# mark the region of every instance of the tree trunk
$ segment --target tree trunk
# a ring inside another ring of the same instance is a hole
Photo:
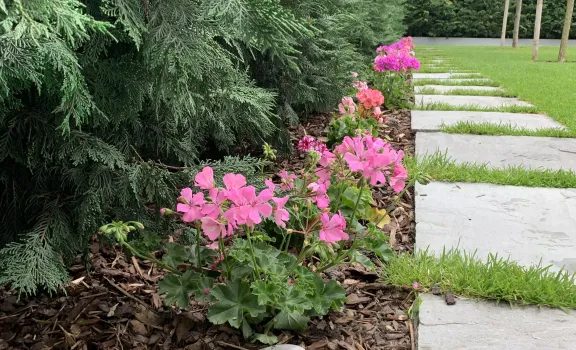
[[[569,36],[571,25],[574,6],[574,0],[567,0],[566,16],[565,17],[560,48],[558,59],[558,62],[566,62],[566,54],[568,43]]]
[[[510,0],[505,0],[504,11],[502,27],[501,40],[500,46],[503,48],[505,45],[506,33],[508,17],[509,8]]]
[[[522,0],[516,0],[516,11],[514,27],[513,40],[513,47],[516,48],[518,47],[519,35],[519,31],[521,14],[522,4]]]
[[[538,60],[539,48],[539,44],[541,25],[541,21],[543,4],[543,0],[537,0],[536,14],[535,21],[534,33],[533,48],[532,58],[533,62]]]

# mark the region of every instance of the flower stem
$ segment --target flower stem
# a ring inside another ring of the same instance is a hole
[[[260,276],[260,270],[259,268],[256,260],[254,248],[252,242],[250,228],[248,227],[246,227],[246,235],[250,250],[252,259],[256,273],[257,276]]]
[[[196,247],[197,263],[197,267],[200,268],[201,268],[201,257],[200,251],[201,236],[200,238],[201,228],[200,224],[197,220],[196,223]]]

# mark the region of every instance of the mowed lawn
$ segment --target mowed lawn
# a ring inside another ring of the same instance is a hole
[[[564,63],[555,63],[558,53],[558,47],[540,47],[540,62],[532,62],[531,57],[532,47],[522,47],[515,49],[509,47],[505,48],[493,47],[463,47],[433,46],[440,51],[432,52],[417,50],[425,61],[434,56],[443,56],[455,66],[478,72],[492,79],[511,93],[516,95],[521,99],[534,104],[538,110],[546,114],[565,125],[572,131],[576,133],[576,47],[569,47],[567,59],[572,62]]]

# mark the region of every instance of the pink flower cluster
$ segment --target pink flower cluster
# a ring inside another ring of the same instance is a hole
[[[389,46],[379,46],[376,51],[379,55],[375,59],[374,70],[382,72],[387,71],[405,72],[410,69],[417,70],[420,68],[420,62],[415,58],[415,54],[413,50],[414,46],[411,37],[407,37]]]
[[[320,154],[327,150],[327,146],[322,142],[318,140],[311,136],[305,135],[299,142],[297,147],[299,151],[306,152],[314,151]]]
[[[208,192],[209,196],[205,199],[205,194],[201,191],[194,193],[190,187],[182,189],[177,206],[177,212],[182,213],[182,221],[189,222],[200,221],[203,232],[212,242],[220,237],[230,236],[240,225],[253,226],[262,222],[263,218],[271,218],[278,226],[285,227],[289,218],[289,213],[284,207],[290,196],[280,198],[274,197],[275,186],[271,181],[267,181],[268,188],[257,193],[255,186],[246,186],[246,180],[243,175],[229,173],[222,178],[226,188],[216,188],[214,179],[212,167],[205,167],[195,178],[195,186]],[[286,173],[287,181],[291,179]],[[271,200],[275,205],[270,205]]]
[[[381,139],[367,135],[365,136],[357,136],[353,138],[345,137],[342,144],[335,148],[335,153],[343,156],[348,166],[351,171],[361,173],[364,178],[368,179],[371,185],[383,184],[388,183],[397,194],[404,189],[406,180],[408,176],[407,172],[402,163],[404,155],[403,151],[396,151],[387,143]]]
[[[384,97],[382,93],[378,90],[370,89],[366,89],[358,92],[356,96],[361,104],[363,104],[365,109],[376,108],[380,107],[384,102]]]
[[[338,106],[339,111],[341,115],[344,115],[349,114],[354,115],[356,111],[356,105],[353,100],[352,97],[343,97],[340,104]]]

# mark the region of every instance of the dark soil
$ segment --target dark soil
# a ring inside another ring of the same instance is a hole
[[[20,300],[13,291],[0,291],[0,349],[184,349],[188,350],[219,349],[256,349],[264,346],[245,343],[238,330],[225,326],[212,326],[205,320],[208,304],[194,302],[185,310],[166,308],[157,292],[157,282],[164,274],[149,262],[129,257],[116,248],[101,244],[95,241],[89,249],[89,270],[79,261],[69,269],[73,280],[63,293],[55,296],[39,296]],[[358,264],[334,267],[325,272],[325,277],[339,281],[346,289],[348,301],[343,310],[312,321],[309,329],[301,333],[287,332],[279,334],[280,342],[300,345],[312,350],[335,349],[355,350],[386,349],[394,350],[414,349],[414,329],[407,312],[413,301],[413,294],[406,290],[400,290],[380,283],[379,272],[369,272]],[[414,229],[413,193],[409,191],[391,215],[393,221],[384,230],[391,235],[390,244],[398,251],[413,251]],[[410,130],[410,112],[393,112],[388,115],[387,126],[382,128],[380,136],[387,136],[395,147],[411,155],[414,149],[413,136]],[[306,133],[321,138],[330,116],[323,115],[310,118],[292,131],[294,144]],[[279,160],[278,169],[301,170],[303,159],[296,153],[293,157]],[[383,188],[374,188],[374,197],[384,208],[394,195]]]

